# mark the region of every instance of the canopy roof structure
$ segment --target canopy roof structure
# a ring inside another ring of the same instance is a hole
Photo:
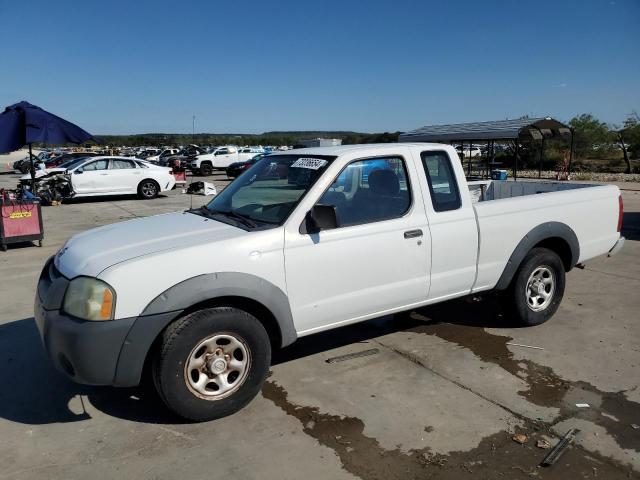
[[[397,142],[408,142],[459,143],[458,149],[463,161],[465,156],[464,144],[468,141],[468,171],[467,176],[471,178],[473,161],[471,152],[472,142],[486,142],[484,171],[480,178],[489,177],[491,169],[502,165],[496,158],[495,142],[513,142],[515,149],[513,156],[513,177],[517,180],[517,173],[519,154],[519,147],[521,142],[541,141],[541,145],[538,164],[538,177],[541,177],[544,152],[545,140],[550,139],[570,140],[570,148],[561,168],[557,173],[557,179],[568,179],[573,155],[573,132],[570,127],[550,117],[539,117],[537,118],[522,118],[518,119],[443,125],[436,125],[426,126],[400,135]]]
[[[541,117],[539,118],[524,118],[518,119],[443,125],[436,125],[426,126],[400,135],[398,142],[440,142],[463,141],[498,140],[529,139],[540,140],[544,138],[569,138],[571,134],[570,127],[550,117]]]

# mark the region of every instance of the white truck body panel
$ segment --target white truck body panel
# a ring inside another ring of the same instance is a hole
[[[494,287],[509,258],[504,252],[512,252],[523,237],[535,226],[551,220],[567,224],[576,234],[580,243],[580,263],[607,252],[614,245],[620,234],[616,231],[619,189],[613,185],[587,186],[578,185],[576,189],[557,191],[552,194],[539,194],[480,202],[474,205],[481,234],[481,240],[478,265],[478,277],[473,291],[487,290]]]
[[[494,288],[516,246],[532,229],[546,222],[560,222],[573,229],[579,241],[581,262],[608,252],[620,237],[617,230],[619,189],[614,186],[573,186],[551,187],[549,183],[527,183],[521,190],[542,189],[545,193],[490,200],[489,196],[474,204],[458,157],[453,147],[439,144],[386,144],[303,149],[286,153],[309,155],[333,155],[337,157],[297,205],[282,225],[264,230],[248,231],[189,213],[176,213],[134,220],[93,230],[73,237],[65,246],[64,254],[56,256],[56,264],[62,273],[70,278],[79,275],[96,276],[110,284],[117,294],[116,319],[139,316],[151,301],[171,287],[199,275],[232,272],[252,274],[274,285],[287,294],[296,331],[300,336],[406,309]],[[314,234],[300,233],[300,226],[306,215],[343,169],[352,161],[386,156],[401,157],[405,162],[412,198],[410,209],[399,218],[327,230]],[[461,205],[455,210],[435,212],[420,154],[431,149],[448,153],[460,193]],[[496,197],[513,194],[503,191],[510,182],[499,182],[492,188],[492,182],[483,182]],[[423,233],[419,238],[407,238],[402,234],[418,228]]]

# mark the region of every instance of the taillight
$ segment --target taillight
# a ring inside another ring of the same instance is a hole
[[[623,218],[624,209],[622,196],[620,194],[619,199],[619,213],[617,229],[618,232],[621,232],[622,228]]]

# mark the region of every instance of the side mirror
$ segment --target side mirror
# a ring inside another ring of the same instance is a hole
[[[81,174],[85,171],[81,168],[76,169],[73,173],[77,174]]]
[[[317,204],[306,214],[305,221],[301,227],[301,233],[305,233],[310,234],[317,233],[323,230],[328,230],[337,228],[338,226],[336,207],[332,205],[325,205]]]

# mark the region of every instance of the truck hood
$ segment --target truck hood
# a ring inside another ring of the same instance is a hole
[[[110,266],[136,258],[160,252],[179,249],[205,243],[209,245],[213,242],[247,235],[248,232],[230,225],[189,213],[177,212],[132,220],[104,226],[87,231],[71,237],[55,257],[55,265],[66,278],[73,278],[80,275],[87,276],[97,276],[104,270]]]

